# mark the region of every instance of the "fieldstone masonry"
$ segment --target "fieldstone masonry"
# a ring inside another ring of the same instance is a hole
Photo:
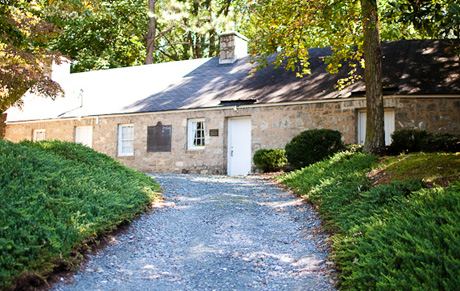
[[[227,64],[234,63],[238,59],[247,55],[247,38],[240,34],[235,32],[228,32],[220,35],[220,53],[219,64]]]
[[[75,126],[93,126],[93,148],[98,151],[110,155],[128,166],[145,172],[156,173],[179,173],[226,174],[227,164],[227,127],[229,118],[241,116],[250,116],[252,124],[252,155],[260,148],[283,148],[293,137],[303,130],[319,128],[327,128],[341,131],[345,143],[357,143],[357,112],[366,108],[365,98],[354,99],[340,99],[329,101],[320,101],[291,104],[250,105],[237,107],[225,107],[213,109],[187,110],[120,115],[51,120],[46,121],[6,123],[4,138],[14,142],[26,139],[31,141],[34,129],[45,129],[47,139],[55,139],[75,141]],[[411,128],[424,129],[437,133],[442,132],[460,134],[460,98],[446,98],[386,97],[384,101],[385,107],[395,110],[395,129]],[[155,125],[159,122],[172,126],[171,152],[147,152],[147,127]],[[197,118],[205,118],[206,144],[205,149],[193,150],[187,149],[187,120]],[[134,141],[134,156],[117,157],[118,124],[133,124],[135,136]],[[218,129],[218,136],[209,136],[209,129]]]

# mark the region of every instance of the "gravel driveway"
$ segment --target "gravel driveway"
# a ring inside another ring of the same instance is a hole
[[[85,266],[67,282],[56,285],[54,290],[278,290],[334,290],[327,272],[325,237],[320,234],[314,234],[314,230],[320,223],[313,211],[298,198],[281,190],[277,185],[255,177],[234,177],[161,174],[152,176],[163,187],[167,205],[133,222],[126,233],[118,236],[102,251],[92,256]]]

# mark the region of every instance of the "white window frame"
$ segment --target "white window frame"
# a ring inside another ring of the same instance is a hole
[[[46,139],[46,130],[44,129],[35,129],[33,132],[33,141],[36,142],[41,141]]]
[[[134,125],[132,124],[119,124],[118,127],[118,156],[133,156],[134,154]],[[123,134],[124,130],[129,128],[133,129],[132,130],[132,137],[124,137]],[[124,147],[124,143],[131,144],[131,150],[126,150],[126,147]]]
[[[187,144],[187,148],[190,150],[200,150],[205,149],[206,143],[206,128],[205,121],[204,117],[199,119],[189,119],[188,122]],[[202,128],[198,130],[198,125],[201,123]],[[200,135],[202,136],[197,137],[196,134]],[[197,144],[202,143],[201,146]]]

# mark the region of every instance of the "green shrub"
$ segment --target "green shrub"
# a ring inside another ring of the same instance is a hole
[[[404,129],[393,132],[392,137],[392,143],[390,147],[390,151],[395,154],[404,153],[421,152],[419,151],[430,152],[460,152],[460,137],[449,134],[432,134],[425,130],[408,129]]]
[[[460,136],[457,136],[449,134],[429,134],[425,142],[422,146],[421,150],[425,152],[460,152]]]
[[[404,129],[393,132],[391,136],[392,142],[390,147],[392,152],[397,153],[404,153],[417,152],[421,151],[422,147],[426,140],[429,134],[426,130]]]
[[[319,161],[335,153],[344,148],[343,144],[341,140],[342,136],[340,132],[338,131],[327,129],[315,129],[301,132],[299,135],[294,137],[285,147],[287,160],[294,168],[299,169]]]
[[[278,171],[282,169],[287,163],[286,154],[284,149],[259,149],[254,155],[253,159],[254,163],[257,167],[265,172],[269,172]]]
[[[118,162],[104,155],[78,144],[55,141],[48,141],[37,143],[24,142],[16,144],[0,140],[0,289],[9,287],[13,278],[29,273],[45,274],[51,271],[57,266],[73,266],[79,258],[77,248],[101,234],[111,230],[122,222],[130,220],[150,205],[151,201],[158,197],[159,186],[153,179],[134,170],[126,168]]]

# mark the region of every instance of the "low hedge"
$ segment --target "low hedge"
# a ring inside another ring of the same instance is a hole
[[[287,160],[296,170],[322,160],[343,149],[344,147],[341,139],[342,137],[341,132],[329,129],[314,129],[312,130],[307,130],[300,133],[291,140],[285,147]]]
[[[286,153],[284,149],[261,149],[256,151],[254,155],[253,160],[254,164],[260,169],[265,172],[269,172],[278,171],[282,169],[287,164]]]
[[[27,274],[45,275],[58,266],[71,268],[79,258],[77,249],[89,241],[93,240],[100,234],[110,231],[122,222],[132,219],[158,197],[159,186],[154,180],[143,174],[125,167],[111,158],[78,144],[56,141],[48,141],[37,143],[25,142],[16,144],[0,140],[0,283],[0,289],[19,287],[11,285],[14,279]]]
[[[428,152],[460,152],[460,136],[445,133],[443,134],[434,134],[425,130],[409,129],[402,129],[404,130],[399,130],[392,133],[392,142],[390,146],[390,151],[395,154],[404,153],[421,152],[419,151]]]
[[[282,182],[317,206],[329,230],[333,232],[333,256],[339,271],[339,282],[342,290],[457,290],[460,285],[460,209],[460,182],[456,182],[446,189],[439,187],[425,189],[422,180],[395,181],[385,186],[372,187],[365,174],[376,165],[376,156],[349,151],[338,153],[331,158],[311,165],[303,169],[281,176]]]

